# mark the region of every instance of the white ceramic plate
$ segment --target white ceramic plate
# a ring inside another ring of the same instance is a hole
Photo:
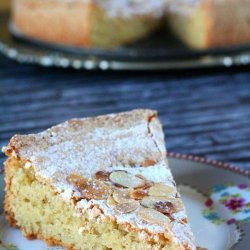
[[[250,250],[250,175],[249,171],[245,171],[229,165],[196,157],[171,153],[169,155],[169,162],[187,210],[191,222],[191,226],[196,237],[197,245],[212,250]],[[63,249],[59,247],[49,247],[43,242],[39,240],[34,240],[30,241],[23,237],[19,230],[10,228],[2,215],[0,218],[0,250],[42,250]],[[4,183],[3,174],[0,177],[0,192],[1,212],[4,198]]]

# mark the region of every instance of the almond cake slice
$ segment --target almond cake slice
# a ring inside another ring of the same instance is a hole
[[[71,249],[126,249],[130,250],[175,249],[195,249],[193,237],[184,207],[167,163],[162,127],[155,111],[151,110],[133,110],[133,111],[96,117],[70,120],[37,134],[23,135],[15,135],[10,141],[9,145],[2,150],[9,157],[5,163],[6,183],[5,214],[11,226],[19,228],[28,239],[38,238],[44,240],[50,245],[59,245]]]

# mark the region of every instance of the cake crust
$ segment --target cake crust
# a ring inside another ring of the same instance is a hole
[[[85,249],[100,247],[100,249],[185,249],[194,249],[192,235],[185,211],[166,160],[166,153],[162,128],[155,111],[151,110],[132,110],[134,111],[91,118],[75,119],[58,125],[40,133],[23,136],[19,135],[14,136],[7,147],[3,150],[9,157],[5,164],[6,180],[5,214],[11,225],[19,227],[28,238],[40,238],[45,240],[50,244],[62,245],[69,249]],[[68,223],[56,227],[63,217]],[[24,215],[28,210],[29,216]]]

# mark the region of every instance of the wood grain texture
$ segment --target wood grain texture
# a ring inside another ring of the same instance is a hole
[[[169,151],[198,155],[234,164],[250,170],[250,69],[240,70],[225,70],[189,72],[159,73],[140,72],[136,73],[102,72],[92,72],[56,69],[46,69],[34,66],[20,65],[0,56],[0,146],[6,145],[11,136],[17,133],[25,134],[41,131],[55,124],[74,117],[92,116],[105,113],[116,112],[137,108],[149,108],[158,109],[160,118],[163,122]],[[1,155],[1,162],[5,157]]]

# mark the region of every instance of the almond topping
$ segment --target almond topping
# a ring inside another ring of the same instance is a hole
[[[153,183],[149,181],[146,181],[144,186],[141,187],[141,189],[148,189],[152,187],[153,185]]]
[[[155,162],[157,161],[150,159],[146,159],[142,164],[142,166],[147,167],[151,166],[157,163]]]
[[[115,206],[117,206],[117,203],[114,199],[112,195],[110,195],[107,199],[107,203],[108,207],[113,208]]]
[[[135,176],[139,178],[144,180],[145,182],[147,180],[144,176],[140,174],[136,174]]]
[[[145,183],[145,181],[137,177],[123,171],[115,171],[110,174],[110,180],[116,184],[118,184],[124,187],[133,188],[135,188],[143,186]]]
[[[144,209],[140,210],[138,214],[141,219],[151,224],[156,224],[160,226],[164,226],[171,221],[170,220],[167,216],[166,216],[159,212],[153,209],[149,208],[142,208]]]
[[[180,198],[174,198],[176,199],[172,198],[174,199],[169,199],[170,202],[173,203],[175,210],[175,212],[178,212],[183,210],[184,208],[184,206]]]
[[[187,224],[188,222],[187,218],[182,218],[180,222],[183,224]]]
[[[156,203],[160,201],[162,202],[166,202],[170,200],[169,199],[162,197],[156,196],[158,197],[149,196],[147,196],[143,198],[141,202],[141,204],[145,207],[150,208],[154,208]]]
[[[147,197],[148,192],[146,190],[140,189],[135,189],[137,190],[133,190],[130,195],[131,197],[132,198],[138,200],[142,200],[146,195]]]
[[[95,175],[96,179],[104,181],[109,181],[109,177],[110,173],[109,172],[101,171],[97,171]]]
[[[71,174],[71,175],[67,177],[67,181],[71,184],[75,186],[79,189],[82,190],[86,187],[88,180],[88,179],[75,174]]]
[[[161,183],[157,183],[153,185],[149,190],[149,195],[151,196],[155,196],[170,197],[174,197],[176,193],[176,189],[174,187],[170,186],[169,186]]]
[[[158,210],[161,203],[166,203],[168,202],[172,204],[173,205],[173,209],[170,210],[172,211],[168,213],[175,213],[180,211],[184,209],[183,205],[180,199],[176,198],[168,198],[157,196],[145,196],[141,201],[141,205],[148,208],[154,208]],[[156,208],[156,204],[158,203],[158,208]],[[171,206],[170,204],[169,206]]]
[[[123,214],[129,213],[136,210],[140,205],[141,204],[137,201],[133,200],[134,201],[127,203],[119,204],[113,208],[115,209],[115,210],[120,213]]]
[[[175,212],[175,209],[173,203],[172,203],[168,201],[159,201],[155,203],[155,209],[160,212],[166,215],[169,215]]]
[[[96,180],[89,179],[82,177],[78,175],[72,174],[67,179],[68,182],[73,185],[77,187],[83,196],[85,198],[89,200],[91,199],[100,200],[107,199],[111,190],[111,186],[108,185],[100,181]]]
[[[143,189],[147,189],[151,187],[152,185],[153,187],[153,183],[149,180],[147,180],[144,176],[140,174],[136,174],[136,178],[137,177],[143,180],[144,180],[144,185],[139,188]]]
[[[120,190],[116,189],[115,191],[114,189],[113,196],[114,200],[118,203],[120,204],[132,202],[134,200],[130,198],[128,190]]]

